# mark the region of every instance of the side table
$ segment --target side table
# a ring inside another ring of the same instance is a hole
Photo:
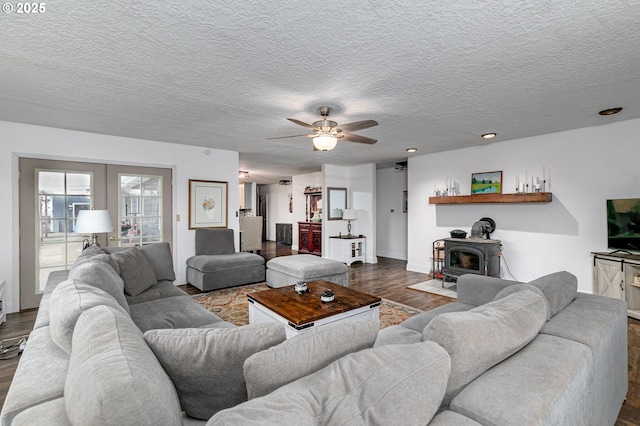
[[[352,262],[360,261],[365,264],[366,243],[366,239],[363,235],[358,236],[352,235],[346,235],[342,236],[330,236],[330,259],[345,263],[350,266]]]

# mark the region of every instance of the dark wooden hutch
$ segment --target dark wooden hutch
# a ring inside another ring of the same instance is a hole
[[[322,255],[322,224],[321,220],[322,206],[322,193],[321,188],[313,188],[307,187],[304,193],[306,197],[305,222],[298,222],[298,253],[303,254],[307,254]]]

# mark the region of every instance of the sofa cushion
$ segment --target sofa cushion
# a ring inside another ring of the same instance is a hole
[[[68,353],[71,353],[72,347],[72,335],[78,319],[83,312],[99,305],[107,305],[127,315],[128,313],[113,297],[104,291],[87,283],[75,280],[67,280],[56,287],[51,295],[49,308],[51,337],[58,346]]]
[[[94,425],[182,425],[181,412],[178,397],[173,384],[152,352],[145,342],[141,332],[126,314],[106,306],[98,306],[83,313],[78,320],[73,337],[73,350],[64,389],[66,411],[73,424]]]
[[[519,425],[536,426],[559,425],[588,425],[592,426],[611,425],[615,424],[615,416],[607,422],[595,421],[599,416],[593,411],[608,404],[602,402],[609,399],[610,395],[599,393],[594,394],[593,380],[595,375],[602,374],[594,363],[588,347],[570,340],[547,335],[539,334],[532,342],[509,358],[489,370],[472,382],[451,401],[450,409],[485,425]],[[616,404],[619,411],[622,398]]]
[[[316,328],[300,334],[278,345],[252,355],[245,361],[243,370],[249,399],[263,396],[282,386],[323,368],[332,362],[350,353],[372,347],[379,329],[380,324],[378,320],[340,322]]]
[[[143,254],[135,247],[132,247],[127,250],[116,252],[111,255],[116,261],[120,268],[120,276],[123,278],[125,290],[128,294],[134,296],[139,294],[153,285],[157,283],[157,279],[151,266]]]
[[[363,350],[345,356],[318,371],[286,385],[263,397],[256,398],[232,408],[219,412],[210,419],[207,425],[352,425],[426,425],[437,411],[444,394],[450,370],[450,359],[446,352],[432,341],[408,345],[391,345]]]
[[[547,320],[551,319],[551,308],[547,299],[543,292],[537,287],[533,286],[529,284],[519,283],[507,287],[502,290],[495,296],[494,300],[498,300],[503,298],[513,293],[524,290],[528,290],[538,294],[543,297],[543,301],[544,300],[547,307]]]
[[[162,280],[157,282],[157,283],[141,293],[135,296],[125,295],[126,300],[130,307],[136,304],[142,303],[159,299],[177,296],[184,296],[188,294],[185,291],[178,287],[171,281],[166,281]]]
[[[197,228],[195,235],[195,255],[210,255],[231,254],[235,252],[234,232],[233,229]]]
[[[69,355],[52,341],[49,326],[45,326],[32,331],[29,336],[27,345],[20,359],[12,379],[10,389],[3,404],[1,417],[3,426],[12,424],[12,419],[20,413],[48,401],[62,398],[64,391],[64,383],[69,364]],[[11,361],[0,361],[6,363]]]
[[[450,354],[452,367],[444,403],[446,407],[453,397],[470,382],[490,368],[518,351],[537,335],[547,318],[547,308],[542,296],[531,291],[524,290],[465,312],[444,313],[436,317],[428,324],[423,333],[423,340],[431,340],[442,346]]]
[[[88,259],[97,255],[105,254],[105,251],[101,248],[97,246],[89,246],[81,252],[81,253],[76,259],[73,264],[71,270],[74,267],[83,263]]]
[[[200,255],[191,257],[187,261],[187,265],[199,271],[204,273],[220,271],[228,269],[234,269],[247,267],[264,264],[264,258],[259,255],[251,253],[239,252],[239,253],[215,255]]]
[[[173,258],[170,246],[168,242],[160,242],[158,243],[148,244],[136,247],[145,257],[151,266],[158,281],[162,280],[175,281],[176,279],[173,263]]]
[[[128,313],[129,307],[124,294],[124,283],[122,279],[110,265],[102,261],[94,260],[100,256],[95,256],[84,263],[72,269],[69,273],[68,278],[77,280],[89,284],[102,290],[110,294]],[[108,255],[100,255],[110,257]]]
[[[247,391],[242,369],[245,361],[252,354],[278,344],[285,340],[285,331],[283,325],[276,323],[263,323],[234,328],[159,330],[151,330],[144,333],[144,338],[176,386],[182,408],[189,416],[206,420],[218,411],[238,404],[247,400]]]
[[[188,295],[178,296],[158,299],[131,305],[131,318],[142,332],[153,329],[162,329],[193,328],[203,326],[223,321],[219,317],[205,308]]]
[[[528,284],[538,287],[545,295],[550,305],[551,311],[551,318],[563,309],[575,298],[577,291],[577,278],[572,274],[566,271],[561,271],[544,276],[530,282]]]

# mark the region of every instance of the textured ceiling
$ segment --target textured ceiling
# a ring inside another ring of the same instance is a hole
[[[240,151],[240,169],[250,171],[251,180],[266,184],[287,176],[320,170],[323,163],[350,165],[372,162],[390,164],[407,157],[405,148],[418,147],[417,155],[487,143],[478,136],[490,131],[499,133],[494,142],[640,117],[640,3],[636,0],[508,0],[485,2],[474,0],[440,1],[338,1],[316,2],[287,0],[214,2],[203,0],[137,2],[129,0],[48,2],[43,14],[2,13],[0,26],[0,120]],[[290,116],[309,123],[320,118],[315,110],[323,104],[333,107],[331,118],[339,123],[375,119],[379,126],[354,133],[379,140],[372,146],[340,142],[332,152],[315,152],[305,137],[266,141],[267,137],[302,134],[307,130],[284,119]],[[622,114],[605,118],[596,114],[600,109],[623,106]]]

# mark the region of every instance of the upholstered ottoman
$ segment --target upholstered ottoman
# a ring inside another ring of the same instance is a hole
[[[322,279],[347,287],[349,286],[348,269],[344,263],[319,257],[314,255],[303,254],[289,256],[277,257],[272,259],[267,262],[266,279],[268,285],[275,288],[292,285],[299,281],[310,281]]]

